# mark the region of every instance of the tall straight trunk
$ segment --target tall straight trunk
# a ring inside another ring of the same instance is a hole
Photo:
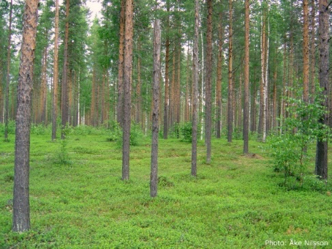
[[[166,30],[167,34],[165,47],[166,52],[165,53],[165,91],[164,110],[164,123],[163,138],[166,139],[168,138],[168,133],[169,115],[169,59],[170,61],[169,54],[170,43],[169,36],[169,11],[170,13],[169,1],[167,1],[167,14],[168,12],[167,21],[167,25]]]
[[[178,124],[180,123],[181,111],[181,70],[181,55],[182,51],[181,46],[181,40],[180,37],[178,43],[177,47],[177,51],[176,74],[176,82],[175,80],[176,86],[176,94],[175,92],[176,99],[176,103],[175,107],[176,113],[176,123]],[[181,33],[181,31],[178,32]]]
[[[204,68],[204,49],[203,32],[200,33],[201,43],[201,56],[202,54],[201,62],[202,60],[201,67],[201,83],[200,88],[200,108],[202,114],[204,112],[205,104],[203,100],[205,99],[205,88],[204,79],[205,81]],[[201,135],[200,133],[201,140],[203,139],[203,135],[205,131],[204,122],[204,117],[205,116],[201,115]]]
[[[288,76],[288,80],[290,89],[288,92],[288,97],[292,97],[294,96],[292,88],[294,87],[294,67],[295,69],[294,60],[294,19],[294,15],[292,15],[294,0],[290,0],[290,5],[291,15],[289,35],[289,51],[290,49],[289,56],[289,61],[288,72],[289,72]]]
[[[319,0],[319,53],[320,58],[319,63],[319,80],[320,86],[323,90],[321,93],[324,99],[321,103],[325,110],[327,110],[328,106],[329,75],[329,9],[327,0]],[[321,180],[322,179],[328,179],[328,143],[327,139],[323,140],[324,139],[319,138],[317,142],[316,153],[316,157],[315,174],[319,176]],[[320,124],[328,125],[328,114],[324,114],[319,120]]]
[[[186,85],[185,93],[184,108],[184,120],[185,122],[189,122],[190,118],[189,119],[190,115],[189,113],[190,109],[189,103],[190,105],[190,88],[189,84],[190,78],[190,68],[189,63],[190,61],[189,48],[188,46],[187,55],[187,68]]]
[[[141,105],[142,105],[141,88],[141,60],[140,56],[138,56],[137,61],[137,81],[136,90],[137,102],[136,107],[137,105],[136,112],[136,122],[138,125],[141,121],[141,114],[142,110]],[[141,49],[141,43],[139,39],[138,44],[138,51],[142,50]]]
[[[270,87],[269,80],[269,63],[270,39],[269,34],[270,30],[270,26],[268,18],[266,16],[266,34],[265,61],[265,74],[264,72],[265,80],[265,86],[266,84],[265,91],[265,124],[266,129],[265,127],[266,132],[265,133],[265,138],[263,135],[263,141],[265,142],[267,134],[270,128],[270,119],[271,115],[269,115],[270,109],[270,100],[269,91]],[[265,14],[268,15],[268,14],[269,13]]]
[[[53,104],[52,115],[52,140],[56,140],[57,125],[58,105],[58,46],[59,26],[59,0],[55,0],[55,23],[54,34],[55,38],[54,39],[54,55],[53,76],[53,101],[52,106]]]
[[[172,57],[172,76],[170,90],[170,109],[169,113],[170,119],[170,126],[172,126],[173,125],[175,121],[175,116],[174,118],[175,112],[174,108],[175,104],[175,91],[175,79],[176,65],[175,67],[176,62],[176,58],[175,53],[176,55],[175,49],[174,47]]]
[[[150,197],[157,197],[158,173],[158,146],[159,124],[159,104],[160,98],[159,100],[160,77],[161,72],[160,61],[161,39],[160,20],[156,19],[154,23],[154,52],[153,57],[154,55],[153,82],[153,99],[152,122],[152,135],[151,158],[151,164],[150,187]]]
[[[67,89],[68,107],[68,112],[67,121],[69,125],[72,125],[72,118],[71,120],[72,114],[73,96],[73,70],[69,70],[68,73]]]
[[[237,115],[236,122],[236,127],[240,129],[243,123],[242,116],[242,108],[243,100],[242,102],[243,82],[243,73],[241,72],[239,76],[239,84],[236,98],[233,99],[239,101],[234,101],[235,103],[236,117]]]
[[[251,101],[251,113],[250,117],[251,119],[251,124],[250,131],[253,132],[257,132],[257,125],[256,127],[257,119],[257,110],[256,106],[257,92],[257,83],[255,82],[254,81],[253,86]],[[255,77],[254,77],[255,79],[257,78]],[[255,71],[254,74],[255,76]]]
[[[309,17],[308,0],[303,0],[303,19],[304,17],[303,26],[303,98],[304,102],[309,102]]]
[[[252,89],[251,106],[251,114],[250,116],[251,120],[250,131],[253,132],[257,132],[257,109],[256,105],[257,93],[257,66],[255,66],[253,70],[253,85]],[[257,46],[255,46],[254,51],[255,58],[253,59],[257,60]]]
[[[212,49],[212,31],[213,33],[212,21],[213,9],[212,0],[206,0],[208,14],[207,17],[207,25],[206,40],[207,44],[206,55],[206,96],[205,100],[206,104],[205,121],[206,142],[205,140],[207,152],[206,161],[208,163],[212,162],[211,161],[211,141],[212,119],[212,67],[213,63],[212,54],[213,50]]]
[[[5,97],[5,113],[4,117],[5,121],[5,126],[4,137],[5,141],[8,140],[8,133],[9,113],[9,95],[10,75],[11,55],[11,49],[12,25],[12,13],[13,9],[12,4],[12,0],[11,0],[10,5],[9,22],[8,35],[7,54],[7,73],[6,78]]]
[[[218,50],[217,71],[216,92],[216,136],[217,138],[221,138],[222,120],[222,87],[221,89],[222,83],[222,74],[223,54],[222,46],[223,44],[223,36],[222,17],[222,13],[221,9],[219,14],[218,31]]]
[[[310,94],[312,95],[311,100],[312,103],[314,101],[314,97],[313,96],[315,92],[315,69],[316,55],[315,57],[316,52],[316,48],[315,43],[316,35],[315,31],[316,29],[315,12],[316,14],[315,8],[315,4],[316,6],[315,0],[311,0],[311,8],[312,6],[311,13],[311,30],[310,49]]]
[[[102,74],[102,79],[100,89],[100,120],[101,120],[100,124],[103,125],[105,121],[104,119],[105,117],[105,106],[106,108],[105,101],[105,76],[103,71]]]
[[[273,85],[273,101],[272,118],[272,124],[271,128],[273,128],[273,129],[277,127],[277,110],[278,106],[277,101],[277,68],[278,66],[276,62],[276,56],[274,59],[275,70],[274,68]]]
[[[243,149],[244,154],[247,154],[249,149],[249,21],[250,23],[249,14],[249,0],[245,0],[245,48],[244,69],[244,102],[243,123],[243,138],[244,142]]]
[[[123,116],[124,110],[123,112],[124,102],[124,60],[125,40],[126,10],[126,5],[127,0],[121,0],[120,22],[120,26],[119,28],[120,32],[119,37],[120,41],[119,42],[119,53],[118,74],[118,90],[117,111],[117,122],[121,125],[119,126],[123,127]]]
[[[40,98],[40,114],[39,112],[40,118],[40,122],[44,122],[45,125],[46,119],[46,115],[47,115],[46,111],[47,103],[47,47],[45,47],[44,50],[43,55],[42,70],[41,79]]]
[[[98,112],[97,107],[97,97],[96,95],[97,91],[96,74],[96,65],[93,66],[92,78],[92,82],[91,99],[91,106],[90,110],[91,120],[90,122],[92,126],[96,126],[97,124],[97,117],[96,113]]]
[[[191,175],[196,177],[197,173],[197,140],[198,112],[198,80],[199,74],[198,76],[199,67],[198,63],[199,59],[198,49],[199,31],[199,0],[195,0],[195,26],[193,46],[193,96],[192,119],[192,147],[191,170]]]
[[[263,12],[262,21],[261,42],[261,76],[260,97],[260,119],[259,123],[260,129],[260,133],[262,137],[262,141],[265,142],[266,138],[267,128],[267,114],[268,106],[267,108],[268,102],[267,104],[268,94],[268,89],[267,74],[268,70],[267,65],[267,55],[268,51],[267,38],[267,22],[266,9],[264,9]]]
[[[228,136],[228,142],[232,142],[233,124],[233,117],[234,113],[233,108],[233,60],[233,20],[233,13],[232,0],[229,0],[229,48],[228,69],[228,112],[227,116]]]
[[[11,109],[11,115],[12,119],[14,119],[16,115],[16,103],[15,105],[16,99],[16,97],[15,88],[13,84],[11,87],[12,94],[11,95],[11,104],[12,102]]]
[[[105,73],[105,82],[106,86],[105,97],[106,101],[105,116],[105,120],[107,120],[108,121],[107,126],[107,128],[109,128],[110,114],[110,92],[109,75],[107,69],[108,68],[103,69],[105,70],[104,75]],[[79,88],[79,83],[78,86]]]
[[[64,60],[63,65],[62,84],[61,105],[62,119],[62,123],[61,138],[65,140],[65,128],[68,121],[68,107],[69,109],[68,102],[68,51],[69,31],[69,16],[70,0],[66,0],[66,19],[65,28],[64,49]]]
[[[123,140],[122,163],[122,180],[129,180],[129,165],[130,143],[130,139],[131,117],[131,82],[132,66],[132,62],[133,40],[132,42],[133,34],[133,0],[126,0],[125,23],[125,34],[124,41],[125,39],[124,56],[124,75],[123,80],[124,92],[123,111],[122,116],[123,114]]]
[[[13,198],[13,225],[12,230],[15,232],[22,232],[30,229],[30,216],[29,193],[29,167],[30,145],[30,129],[31,107],[31,94],[33,86],[33,64],[36,41],[36,36],[38,12],[38,0],[26,0],[25,7],[23,25],[23,40],[21,50],[21,54],[19,74],[17,93],[18,93],[17,102],[16,130],[15,145],[15,160]]]

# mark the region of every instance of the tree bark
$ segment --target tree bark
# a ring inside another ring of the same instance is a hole
[[[244,143],[243,150],[244,154],[247,154],[249,149],[249,20],[250,22],[249,15],[249,0],[245,0],[245,43],[244,74],[244,102],[243,123],[243,137]]]
[[[315,12],[316,14],[315,8],[315,4],[316,6],[315,0],[312,0],[311,3],[312,8],[311,13],[311,32],[310,51],[310,92],[311,96],[312,96],[310,101],[312,102],[314,101],[314,97],[313,96],[315,92],[315,74],[316,54],[316,48],[315,43],[316,35],[315,31],[316,29],[316,25]]]
[[[7,54],[7,73],[6,78],[5,97],[5,113],[4,117],[5,125],[4,138],[6,142],[8,139],[8,134],[9,114],[9,95],[10,75],[11,55],[11,47],[12,27],[12,10],[13,12],[12,0],[11,0],[10,5],[9,22],[8,35]]]
[[[16,128],[15,147],[15,164],[13,200],[13,231],[18,232],[26,231],[30,229],[30,216],[29,193],[29,167],[30,145],[31,99],[31,95],[33,83],[33,64],[36,39],[35,41],[36,36],[38,12],[38,0],[26,0],[25,9],[23,19],[23,40],[21,50],[21,59],[19,73],[18,86],[17,90],[18,94],[17,103]]]
[[[212,23],[212,19],[213,11],[212,0],[206,0],[208,14],[207,17],[207,28],[206,39],[207,45],[206,54],[206,87],[205,91],[206,91],[205,101],[206,105],[205,110],[206,111],[205,116],[205,129],[206,135],[205,139],[207,154],[206,158],[206,162],[209,163],[211,162],[211,141],[212,119],[212,67],[213,63],[212,54],[212,28],[213,30]]]
[[[118,76],[118,92],[117,113],[117,122],[121,125],[119,126],[123,127],[123,116],[124,110],[123,112],[124,102],[124,82],[123,84],[124,78],[124,59],[125,41],[126,9],[126,0],[121,0],[120,22],[120,29],[119,40],[120,38],[119,47],[119,55]]]
[[[198,116],[198,80],[199,74],[198,76],[199,67],[198,63],[199,59],[198,49],[199,31],[199,0],[195,0],[195,26],[193,46],[193,96],[192,119],[192,147],[191,170],[191,175],[193,176],[197,176],[197,136]]]
[[[140,56],[138,56],[137,61],[137,79],[136,92],[137,100],[136,117],[136,122],[138,125],[141,121],[141,119],[142,107],[141,109],[142,104],[141,87],[141,60]],[[139,39],[137,47],[138,49],[138,53],[141,49],[141,42]]]
[[[55,34],[54,42],[54,55],[53,76],[53,100],[52,119],[52,140],[56,140],[57,125],[58,105],[58,54],[58,46],[59,26],[59,0],[55,0],[55,30],[54,36]]]
[[[130,139],[131,117],[131,80],[132,66],[132,62],[133,40],[132,42],[133,34],[133,0],[126,0],[125,23],[125,44],[124,51],[124,82],[123,80],[124,88],[124,92],[123,111],[122,116],[123,114],[123,142],[122,165],[122,180],[129,180],[129,165],[130,143]]]
[[[164,123],[163,138],[166,139],[168,138],[168,133],[169,115],[169,59],[170,61],[169,54],[170,43],[169,36],[169,16],[170,10],[169,1],[167,1],[167,25],[166,29],[167,29],[166,37],[167,35],[166,39],[165,50],[166,48],[165,55],[165,92],[164,111]]]
[[[232,0],[229,0],[229,48],[228,69],[228,113],[227,117],[228,129],[228,142],[232,142],[233,124],[233,117],[234,113],[233,108],[233,57],[233,40],[232,42],[233,36],[233,29],[232,27],[233,23],[232,21],[233,17],[233,13]]]
[[[326,111],[328,107],[328,100],[329,78],[329,15],[328,4],[327,0],[319,0],[319,54],[320,58],[319,63],[319,80],[320,86],[323,90],[322,93],[324,100],[320,103]],[[316,157],[315,174],[324,180],[328,178],[328,143],[327,139],[323,140],[324,139],[319,138],[317,142],[316,153]],[[324,114],[319,120],[320,124],[328,125],[328,114]]]
[[[41,82],[40,93],[40,114],[39,112],[40,118],[39,117],[41,123],[42,121],[46,126],[46,120],[47,112],[46,114],[47,108],[46,110],[47,106],[47,45],[44,49],[43,55],[42,66]]]
[[[309,19],[308,0],[303,0],[303,51],[303,98],[304,102],[309,102]]]
[[[158,150],[159,116],[159,103],[160,99],[159,98],[160,70],[161,70],[160,63],[161,38],[160,22],[161,21],[156,19],[154,23],[154,57],[153,80],[153,100],[152,123],[152,135],[151,158],[151,164],[150,187],[150,197],[157,197],[158,175]]]
[[[260,111],[259,130],[262,137],[262,142],[265,142],[266,138],[267,130],[267,122],[268,116],[267,118],[268,102],[267,104],[268,96],[268,81],[267,83],[268,76],[267,78],[268,70],[267,66],[268,61],[268,57],[267,52],[268,54],[267,35],[267,17],[266,10],[264,7],[263,12],[262,21],[261,42],[261,76],[260,97]]]
[[[189,67],[190,59],[189,51],[189,47],[188,45],[187,54],[187,62],[186,69],[187,67],[186,78],[186,87],[185,92],[184,109],[184,122],[189,122],[190,118],[190,105],[189,107],[190,101],[190,88],[189,84],[190,80],[190,65]]]
[[[68,107],[69,109],[68,102],[68,54],[68,50],[69,30],[69,16],[70,0],[66,0],[66,20],[65,29],[64,50],[64,61],[63,66],[62,85],[61,104],[62,122],[61,139],[65,139],[65,128],[67,124],[68,120]]]
[[[222,86],[222,74],[223,56],[223,52],[222,48],[223,42],[223,37],[222,16],[222,12],[221,9],[219,14],[218,33],[218,50],[217,71],[216,92],[216,137],[221,139],[222,119]]]

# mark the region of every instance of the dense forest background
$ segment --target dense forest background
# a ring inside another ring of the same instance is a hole
[[[144,210],[155,204],[155,211],[165,215],[163,202],[167,199],[171,209],[166,215],[174,215],[186,200],[191,208],[180,208],[185,215],[191,209],[193,221],[209,215],[211,219],[197,221],[205,232],[206,226],[218,235],[211,239],[204,235],[201,241],[185,241],[180,225],[181,236],[170,237],[170,241],[157,241],[163,236],[144,233],[146,227],[161,227],[156,218],[137,233],[138,244],[187,245],[218,244],[223,233],[226,239],[225,244],[243,246],[247,240],[254,245],[274,245],[281,237],[289,234],[290,245],[294,245],[293,235],[311,234],[316,241],[309,241],[310,245],[329,245],[317,235],[329,237],[331,228],[321,233],[317,226],[330,227],[331,223],[326,207],[331,193],[331,184],[328,180],[328,142],[330,137],[332,98],[330,63],[330,3],[326,0],[264,0],[260,1],[238,0],[221,1],[181,0],[111,0],[100,1],[101,13],[93,15],[87,2],[78,0],[51,1],[25,0],[0,1],[0,130],[4,137],[0,153],[4,197],[0,201],[0,211],[6,215],[2,219],[4,239],[2,245],[8,246],[17,242],[27,245],[45,234],[58,233],[52,227],[35,235],[33,231],[18,238],[14,233],[30,230],[30,198],[35,220],[44,219],[42,200],[46,198],[52,207],[48,213],[52,215],[58,204],[63,207],[63,213],[71,210],[69,203],[78,202],[73,206],[71,219],[80,212],[76,205],[95,211],[88,217],[97,220],[100,213],[131,220],[130,215],[136,213],[131,204],[114,208],[114,203],[132,202],[133,197]],[[64,233],[50,242],[54,247],[58,243],[91,244],[83,240],[77,243],[64,231],[71,228],[72,222],[63,229],[60,222],[52,219],[44,224],[53,224]],[[150,159],[150,197],[157,197],[157,186],[161,186],[163,197],[145,200],[138,191],[145,191],[147,179],[146,159]],[[285,196],[289,198],[283,215],[271,213],[270,200],[283,204]],[[220,231],[215,230],[215,219],[224,222],[213,209],[223,205],[222,213],[230,217]],[[134,175],[138,179],[135,183],[129,176],[129,160],[135,161]],[[98,200],[104,207],[92,202],[81,203],[83,199],[92,199],[99,194]],[[293,196],[297,197],[302,195],[311,200],[301,199],[306,205],[293,202]],[[260,240],[249,241],[257,228],[259,223]],[[241,203],[240,214],[228,213],[237,203]],[[317,207],[319,219],[312,215],[311,205],[321,202]],[[230,207],[225,198],[241,195],[241,201],[234,199]],[[29,196],[29,172],[34,180],[32,184],[33,196]],[[122,162],[122,179],[114,178],[114,171],[118,177],[120,158]],[[51,184],[48,175],[58,177],[60,183]],[[8,216],[13,214],[12,234],[9,231]],[[252,232],[240,235],[245,223]],[[88,227],[102,231],[99,221]],[[303,191],[288,195],[279,189]],[[158,159],[161,163],[164,175],[158,175]],[[37,193],[40,188],[47,189],[45,198]],[[158,157],[158,138],[164,147]],[[184,220],[180,215],[170,223],[180,223]],[[85,239],[90,237],[77,230],[75,234]],[[293,218],[307,211],[307,218]],[[71,185],[73,192],[61,193]],[[15,133],[15,154],[11,138]],[[206,166],[197,173],[197,164]],[[179,197],[177,191],[183,192],[188,197]],[[136,234],[128,231],[125,227],[122,234]],[[296,205],[300,207],[294,216],[293,210]],[[186,166],[191,162],[191,176]],[[130,157],[130,146],[140,145],[133,149]],[[195,212],[209,209],[203,215]],[[191,161],[189,157],[189,143],[191,143]],[[33,139],[30,153],[30,133]],[[30,155],[34,166],[30,170]],[[328,196],[322,199],[317,192]],[[112,243],[119,243],[112,235]],[[125,212],[118,217],[114,212]],[[190,229],[197,226],[188,222]],[[273,173],[267,173],[266,164]],[[110,242],[99,239],[100,244]],[[229,242],[228,235],[236,240]],[[190,237],[197,232],[190,231]]]
[[[250,109],[250,131],[265,140],[265,134],[279,126],[283,117],[287,115],[286,96],[295,96],[305,80],[309,83],[311,95],[315,92],[318,76],[317,48],[318,44],[318,7],[316,1],[307,1],[307,13],[303,15],[303,1],[252,1],[250,5],[250,96],[248,105]],[[92,17],[84,1],[71,1],[67,15],[64,1],[60,8],[58,74],[57,105],[61,106],[63,71],[67,72],[68,113],[66,119],[71,126],[86,125],[109,127],[118,117],[117,107],[120,77],[119,72],[119,45],[121,1],[102,1],[102,10],[100,19]],[[191,121],[192,109],[192,51],[194,35],[194,1],[162,1],[157,11],[152,11],[156,1],[141,0],[134,3],[133,63],[131,80],[132,102],[132,120],[141,126],[146,133],[151,126],[153,49],[153,21],[156,16],[162,20],[162,76],[160,80],[160,125],[165,137],[175,132],[179,125]],[[211,92],[213,129],[212,134],[219,137],[227,132],[227,117],[232,115],[233,135],[237,138],[242,136],[244,97],[244,60],[245,48],[244,1],[213,1],[212,26],[212,59]],[[52,109],[54,85],[54,38],[55,10],[54,1],[40,1],[39,20],[35,54],[32,123],[48,125],[52,123]],[[19,1],[1,1],[1,14],[0,109],[0,122],[4,122],[7,110],[9,120],[15,120],[16,98],[23,2]],[[202,124],[204,115],[206,79],[207,8],[205,3],[200,2],[199,67],[199,107]],[[66,28],[68,28],[68,60],[64,66],[64,44]],[[232,69],[229,73],[229,63],[230,53],[232,53]],[[232,51],[229,48],[230,37],[232,41]],[[233,95],[229,104],[228,95]],[[230,20],[230,11],[234,12]],[[228,105],[233,106],[229,111]],[[303,53],[305,45],[307,50]]]

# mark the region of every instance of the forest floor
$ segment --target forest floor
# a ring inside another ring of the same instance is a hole
[[[108,134],[104,131],[86,131],[69,133],[66,144],[59,140],[51,142],[49,133],[35,131],[31,138],[30,188],[31,231],[20,234],[11,232],[14,152],[14,134],[9,142],[0,141],[0,248],[271,248],[278,245],[287,248],[296,247],[296,243],[304,248],[312,248],[320,246],[332,249],[332,198],[329,185],[325,189],[313,180],[305,181],[303,187],[291,190],[281,186],[283,179],[282,173],[274,173],[267,145],[254,141],[250,141],[250,156],[242,155],[242,141],[238,140],[229,143],[224,139],[212,141],[212,164],[205,164],[205,145],[201,140],[198,145],[198,178],[190,177],[191,157],[191,144],[174,139],[159,140],[159,179],[158,196],[152,200],[149,195],[150,161],[151,147],[149,138],[142,139],[138,146],[131,146],[130,180],[125,182],[121,180],[121,148],[117,143],[108,141]]]

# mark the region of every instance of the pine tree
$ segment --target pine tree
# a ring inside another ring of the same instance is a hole
[[[21,51],[21,60],[18,87],[18,101],[16,121],[15,154],[14,192],[13,207],[13,231],[18,232],[26,231],[30,229],[30,216],[29,193],[29,181],[30,131],[31,101],[32,94],[31,96],[33,77],[33,64],[35,47],[38,12],[38,0],[26,0],[23,24],[23,39]]]

